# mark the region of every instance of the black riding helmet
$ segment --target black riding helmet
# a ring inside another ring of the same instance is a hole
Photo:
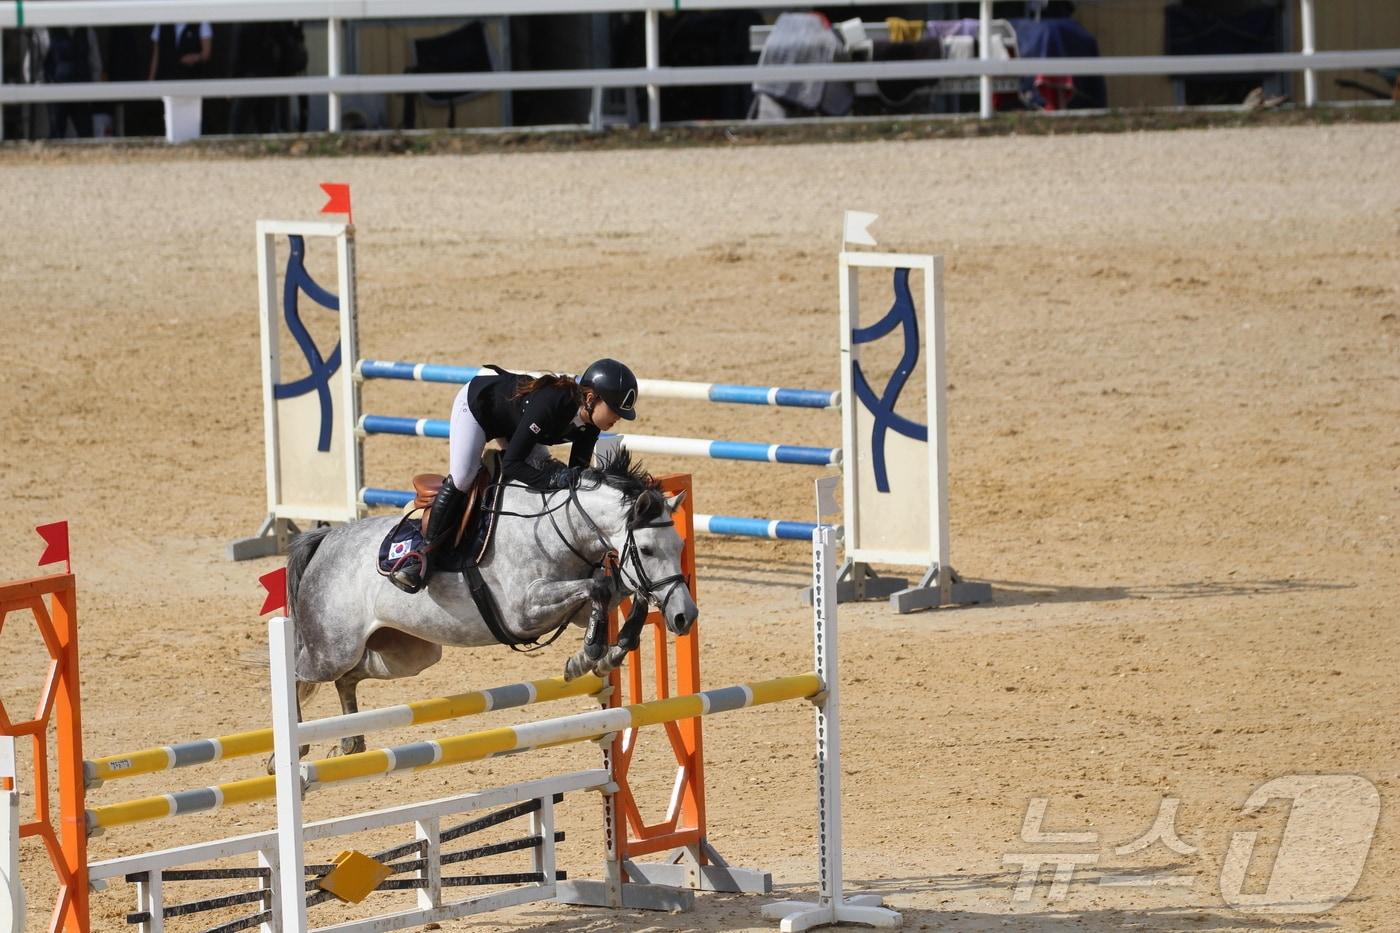
[[[592,363],[579,378],[579,386],[591,389],[623,419],[633,421],[636,417],[635,404],[638,387],[637,378],[626,365],[614,359],[604,358]]]

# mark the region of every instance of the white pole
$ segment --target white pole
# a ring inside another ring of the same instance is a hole
[[[354,361],[359,359],[354,227],[348,224],[337,237],[338,283],[340,330],[340,345],[344,362],[335,378],[338,385],[343,387],[344,396],[340,403],[340,430],[345,456],[345,506],[348,514],[364,517],[365,511],[359,503],[359,491],[364,486],[363,465],[363,439],[356,430],[361,413],[361,382],[353,377]]]
[[[763,916],[780,920],[780,930],[786,933],[832,924],[853,923],[889,928],[901,926],[901,914],[883,907],[879,895],[843,895],[840,763],[839,700],[835,542],[835,529],[823,524],[812,533],[812,592],[815,668],[825,687],[816,711],[816,735],[818,782],[818,871],[819,893],[817,904],[789,900],[763,906]]]
[[[979,59],[984,63],[990,61],[991,51],[991,14],[992,4],[991,0],[981,0],[979,15]],[[985,120],[993,117],[992,79],[990,75],[983,74],[979,79],[980,101],[980,117]]]
[[[645,62],[648,72],[659,68],[659,11],[653,8],[647,10],[645,16]],[[654,84],[647,84],[648,122],[650,130],[655,131],[659,129],[660,119],[660,88]]]
[[[816,670],[825,685],[825,694],[816,711],[816,735],[819,809],[817,830],[818,838],[819,904],[826,909],[838,904],[842,896],[840,756],[839,707],[839,673],[837,669],[837,600],[831,599],[830,584],[836,572],[831,529],[820,525],[813,535],[812,567],[814,578],[814,659]]]
[[[341,20],[331,17],[327,22],[328,33],[327,37],[328,67],[328,77],[339,77],[342,73]],[[328,98],[328,132],[337,133],[341,131],[341,102],[339,93],[329,93]]]
[[[268,622],[271,688],[273,707],[274,763],[276,773],[278,848],[278,880],[276,897],[280,904],[284,933],[304,933],[307,929],[307,913],[304,889],[304,865],[302,813],[303,789],[299,758],[299,743],[295,675],[295,644],[293,622],[286,617],[275,617]]]
[[[441,847],[440,821],[438,817],[432,817],[415,821],[415,838],[425,843],[423,854],[424,867],[417,872],[417,878],[425,884],[422,888],[417,889],[417,902],[420,910],[429,910],[442,906]]]
[[[9,930],[20,931],[25,930],[25,898],[19,868],[19,831],[20,827],[19,796],[15,784],[16,775],[13,737],[0,737],[0,925],[6,925]]]
[[[1316,52],[1315,37],[1315,21],[1314,0],[1301,0],[1302,54],[1311,55]],[[1317,87],[1316,72],[1310,68],[1304,70],[1304,103],[1307,108],[1315,107],[1317,96]]]
[[[164,933],[165,927],[163,920],[164,902],[162,868],[152,868],[147,872],[145,880],[136,883],[136,895],[138,908],[148,914],[150,918],[141,928],[142,933]]]
[[[925,276],[925,319],[928,412],[926,423],[929,433],[930,476],[933,487],[930,493],[930,544],[938,571],[937,582],[940,605],[947,605],[953,601],[953,576],[950,551],[949,510],[949,451],[946,391],[943,268],[943,256],[934,256],[930,273]]]
[[[0,28],[0,83],[3,83],[4,39],[4,30]],[[0,104],[0,141],[4,141],[4,107]]]

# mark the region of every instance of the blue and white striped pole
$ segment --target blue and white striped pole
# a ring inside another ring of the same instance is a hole
[[[817,526],[813,523],[733,516],[698,514],[693,516],[695,532],[699,534],[739,536],[782,540],[810,540],[813,532]],[[360,491],[360,502],[367,507],[384,507],[401,508],[413,501],[414,494],[406,491],[367,487]]]
[[[723,403],[823,409],[840,408],[840,392],[797,388],[652,379],[639,379],[639,396],[644,399],[686,399]],[[363,379],[393,379],[462,385],[469,381],[482,370],[478,367],[363,359],[357,362],[356,372]]]
[[[841,464],[841,448],[812,447],[793,445],[661,436],[657,435],[625,435],[603,434],[604,438],[618,437],[623,446],[636,453],[697,457],[717,459],[824,466]],[[449,435],[449,422],[444,419],[420,419],[375,415],[363,415],[358,426],[365,435],[386,434],[446,439]]]

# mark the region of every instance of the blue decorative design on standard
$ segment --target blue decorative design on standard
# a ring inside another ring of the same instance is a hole
[[[321,421],[317,450],[324,453],[330,450],[333,415],[333,403],[330,390],[330,380],[341,364],[341,346],[338,340],[329,358],[323,359],[310,334],[301,320],[298,305],[298,292],[304,292],[320,306],[339,313],[340,307],[338,297],[324,289],[314,281],[305,268],[305,245],[303,236],[293,235],[289,237],[290,251],[284,276],[283,305],[284,318],[288,328],[307,360],[310,374],[295,381],[273,386],[274,399],[288,399],[315,391],[320,403]]]
[[[854,329],[851,335],[853,345],[873,342],[889,334],[898,326],[902,326],[904,347],[899,363],[891,375],[882,395],[877,397],[865,376],[858,361],[852,363],[854,389],[857,397],[874,418],[871,441],[872,460],[877,490],[882,493],[890,492],[885,453],[886,431],[891,428],[903,435],[927,443],[928,427],[897,414],[894,410],[900,395],[918,361],[920,353],[917,315],[908,283],[910,268],[894,269],[893,281],[895,300],[886,316],[868,327]]]

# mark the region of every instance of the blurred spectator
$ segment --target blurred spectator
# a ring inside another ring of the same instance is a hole
[[[34,28],[27,48],[22,68],[25,83],[88,83],[103,78],[101,58],[96,35],[91,27]],[[92,106],[87,102],[60,102],[47,105],[48,137],[54,139],[65,137],[71,120],[76,137],[89,137],[93,135]]]
[[[300,22],[249,22],[234,28],[232,40],[232,76],[236,78],[281,77],[295,75],[305,70],[308,59],[303,30]],[[290,98],[279,97],[235,98],[232,105],[230,129],[232,133],[265,133],[291,131]]]
[[[187,23],[164,24],[153,27],[151,34],[151,53],[148,80],[181,80],[196,79],[203,76],[204,64],[211,58],[213,29],[209,22],[195,24]]]

